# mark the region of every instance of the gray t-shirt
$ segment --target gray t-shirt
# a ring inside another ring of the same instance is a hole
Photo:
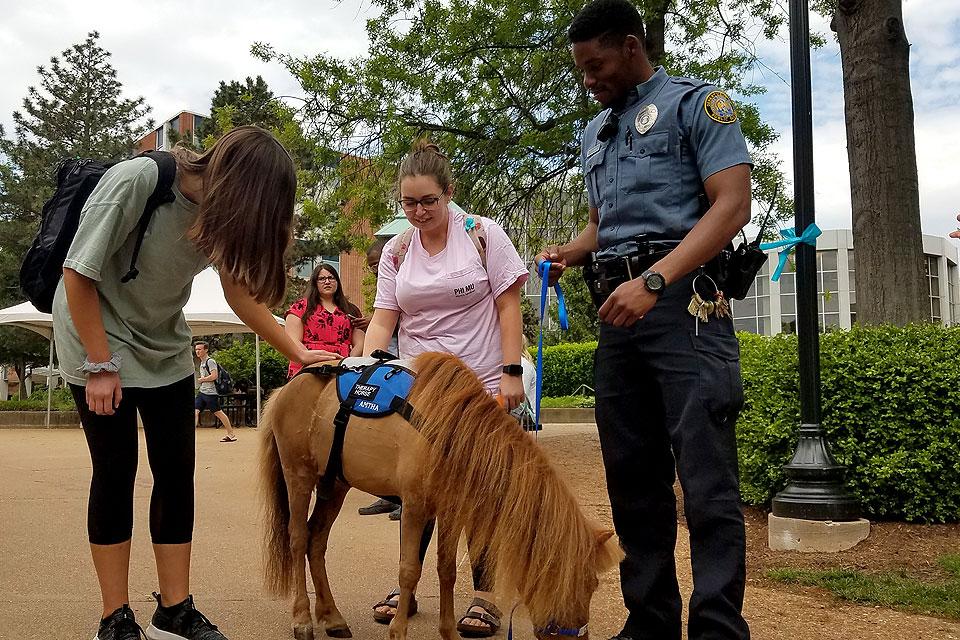
[[[217,370],[217,365],[215,360],[211,357],[208,357],[200,363],[200,377],[208,377],[212,371]],[[215,382],[211,381],[206,381],[199,384],[199,392],[208,395],[218,395]]]
[[[152,388],[165,386],[192,375],[194,370],[191,346],[191,332],[181,311],[189,298],[194,277],[210,263],[185,236],[196,217],[196,206],[185,198],[174,185],[175,201],[158,207],[151,217],[137,261],[140,276],[126,284],[120,281],[128,270],[136,239],[139,219],[158,179],[157,164],[149,158],[139,158],[119,163],[106,172],[84,205],[79,227],[63,265],[95,281],[100,299],[100,311],[110,350],[121,354],[122,360],[120,375],[122,386]],[[54,300],[53,311],[55,344],[63,377],[71,384],[85,385],[85,376],[77,371],[87,356],[70,316],[61,279]]]

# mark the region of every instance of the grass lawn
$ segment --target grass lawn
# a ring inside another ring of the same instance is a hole
[[[779,582],[824,588],[840,598],[863,604],[872,604],[960,620],[960,555],[946,555],[939,558],[938,563],[951,578],[946,581],[934,583],[922,581],[909,576],[904,572],[892,572],[873,574],[847,569],[812,570],[790,569],[774,569],[767,572],[768,577]]]

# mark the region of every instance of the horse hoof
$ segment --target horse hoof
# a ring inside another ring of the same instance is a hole
[[[349,626],[344,625],[342,626],[336,626],[328,628],[325,631],[327,636],[334,638],[352,638],[352,633]]]
[[[301,625],[293,627],[293,635],[296,640],[314,640],[314,633],[312,623],[307,625]]]

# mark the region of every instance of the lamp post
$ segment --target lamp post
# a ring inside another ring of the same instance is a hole
[[[846,492],[843,481],[845,467],[837,463],[831,454],[821,423],[816,247],[802,242],[796,250],[797,304],[801,417],[798,445],[790,462],[784,468],[789,484],[772,500],[773,514],[778,517],[811,520],[853,521],[859,517],[859,504]],[[794,199],[797,237],[815,220],[813,178],[811,83],[809,45],[809,13],[807,0],[790,0],[789,6],[794,167]]]

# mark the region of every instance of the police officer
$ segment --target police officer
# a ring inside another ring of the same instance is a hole
[[[730,98],[705,82],[670,76],[646,59],[642,19],[629,0],[594,0],[577,13],[568,31],[576,66],[583,74],[583,84],[605,109],[585,127],[581,158],[588,193],[589,221],[577,238],[563,246],[546,248],[537,259],[552,261],[550,280],[555,281],[565,267],[593,265],[601,278],[591,284],[592,293],[605,300],[598,310],[601,323],[596,359],[596,415],[614,523],[627,556],[621,566],[621,588],[629,614],[621,633],[610,640],[681,640],[681,604],[674,558],[678,521],[673,485],[679,475],[690,539],[694,589],[689,608],[689,640],[748,639],[749,629],[741,614],[745,582],[745,529],[740,505],[734,423],[743,402],[737,338],[714,284],[722,284],[715,260],[750,217],[750,157]]]

